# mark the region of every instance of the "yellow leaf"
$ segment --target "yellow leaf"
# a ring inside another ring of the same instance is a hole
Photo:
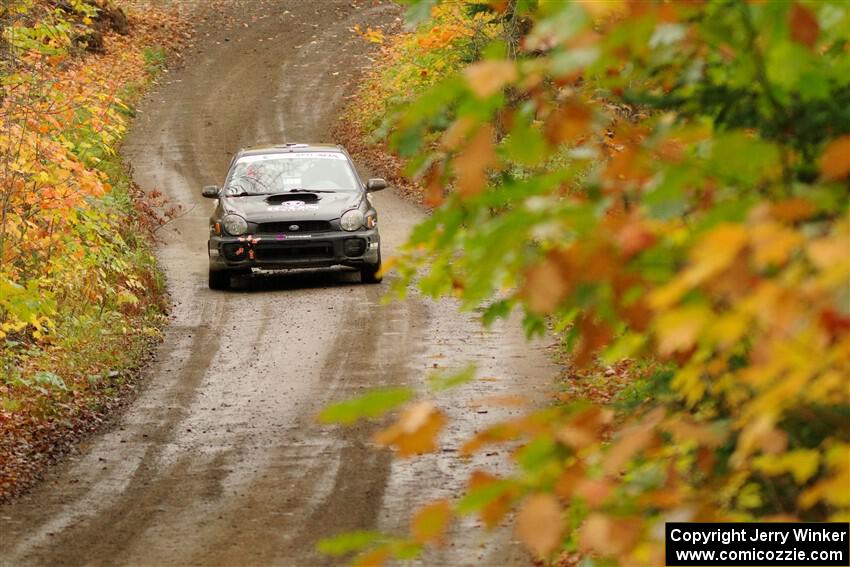
[[[809,480],[817,471],[820,461],[820,456],[817,451],[810,449],[797,449],[786,453],[777,455],[762,455],[753,460],[753,464],[755,469],[774,476],[786,473],[790,473],[797,484],[802,484]]]
[[[536,494],[531,496],[523,503],[517,515],[516,524],[517,535],[526,546],[539,557],[545,556],[558,548],[561,543],[564,525],[561,509],[556,497],[550,494]]]
[[[787,262],[791,254],[800,246],[804,239],[800,233],[790,229],[777,222],[762,222],[753,227],[751,233],[755,264],[760,269],[765,269],[774,266],[782,266]]]
[[[411,529],[414,539],[420,543],[439,542],[443,537],[448,527],[451,517],[451,508],[449,502],[445,500],[441,500],[432,503],[424,507],[417,512],[413,520]]]
[[[744,226],[733,224],[721,224],[706,234],[694,248],[691,254],[691,259],[694,265],[700,266],[710,274],[716,273],[730,265],[740,251],[747,244],[747,231]]]
[[[850,244],[846,238],[846,230],[842,238],[838,238],[831,236],[820,238],[812,241],[808,244],[807,251],[807,255],[815,266],[822,270],[826,270],[836,265],[846,264],[850,258]]]
[[[423,401],[407,408],[401,414],[397,422],[388,428],[378,432],[375,436],[375,443],[386,446],[394,446],[402,457],[435,451],[436,447],[436,438],[445,423],[445,417],[430,401]]]
[[[810,508],[820,502],[826,502],[837,508],[845,508],[850,507],[850,492],[847,488],[850,484],[850,444],[836,444],[827,451],[824,463],[831,473],[801,494],[799,501],[802,508]]]
[[[684,395],[689,406],[693,406],[701,399],[705,392],[705,385],[701,378],[701,369],[699,366],[689,365],[679,370],[675,375],[672,382],[672,387]]]
[[[732,348],[738,345],[739,341],[751,328],[750,326],[751,322],[750,317],[744,311],[734,311],[736,312],[726,313],[715,319],[711,325],[706,331],[704,336],[711,341],[721,347],[728,348]]]
[[[621,0],[576,0],[577,4],[581,5],[584,9],[592,18],[599,19],[618,13],[623,12],[626,4]]]
[[[518,75],[515,63],[507,60],[485,60],[473,64],[467,67],[464,72],[466,78],[470,89],[478,98],[486,98],[501,90],[507,84],[516,80]]]
[[[691,289],[717,274],[730,267],[748,242],[748,236],[746,228],[740,225],[727,223],[718,226],[702,237],[698,243],[692,248],[690,255],[690,265],[676,278],[666,285],[657,289],[650,294],[650,305],[656,309],[662,309],[668,307],[676,302]]]
[[[658,352],[663,356],[668,356],[678,352],[686,352],[693,347],[697,338],[709,320],[711,312],[708,308],[702,305],[693,305],[663,313],[656,318],[654,325],[658,343]]]

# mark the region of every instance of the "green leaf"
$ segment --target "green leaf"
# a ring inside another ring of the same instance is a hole
[[[413,28],[430,18],[431,10],[436,4],[438,0],[402,0],[402,2],[409,5],[405,13],[405,22],[408,28]]]
[[[753,184],[765,178],[779,175],[779,151],[776,145],[770,142],[748,136],[742,132],[731,132],[717,135],[713,141],[708,168],[719,176],[744,185]]]
[[[400,387],[374,390],[361,396],[330,405],[321,412],[318,419],[323,423],[333,423],[350,424],[364,418],[376,418],[409,401],[413,396],[413,391],[409,388]]]
[[[444,373],[436,373],[429,377],[428,382],[429,387],[432,392],[441,392],[445,390],[457,387],[472,381],[475,377],[476,368],[474,364],[470,364],[460,371],[448,374]]]
[[[480,511],[485,507],[516,487],[516,482],[509,480],[499,480],[471,490],[458,502],[457,507],[458,513],[466,515]]]
[[[385,538],[382,533],[371,531],[355,531],[342,534],[329,538],[320,539],[317,545],[317,550],[323,554],[337,557],[362,550]]]
[[[508,158],[515,162],[523,165],[532,166],[539,164],[547,157],[547,146],[539,130],[524,121],[515,126],[507,138],[504,143],[504,149]]]
[[[33,377],[33,383],[43,386],[48,386],[65,391],[67,391],[68,387],[62,378],[54,373],[45,371],[36,373]]]
[[[539,437],[523,447],[517,452],[516,457],[517,462],[522,469],[528,473],[542,470],[548,462],[552,461],[557,455],[557,446],[553,439],[545,437]]]
[[[634,354],[643,346],[646,341],[646,337],[642,334],[638,333],[626,333],[615,341],[609,348],[605,350],[602,356],[602,362],[609,365],[613,364],[625,358],[631,357]]]

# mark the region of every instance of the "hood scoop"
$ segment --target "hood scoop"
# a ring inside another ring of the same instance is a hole
[[[320,197],[316,193],[302,192],[297,193],[285,193],[272,195],[266,198],[265,200],[268,204],[273,205],[285,203],[285,202],[296,201],[307,203],[314,203],[319,201]]]

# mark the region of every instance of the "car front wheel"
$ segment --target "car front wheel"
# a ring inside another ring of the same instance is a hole
[[[383,278],[380,273],[381,267],[381,257],[379,252],[377,264],[373,264],[367,265],[360,269],[361,277],[361,282],[364,283],[376,284],[381,282]]]

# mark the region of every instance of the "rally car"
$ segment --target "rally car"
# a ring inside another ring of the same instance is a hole
[[[358,175],[349,154],[338,144],[290,144],[243,149],[233,157],[224,185],[203,187],[202,196],[216,200],[216,206],[210,218],[208,249],[209,255],[209,288],[228,289],[231,283],[231,276],[245,274],[258,270],[278,270],[345,266],[359,270],[363,283],[381,282],[381,253],[377,214],[369,194],[387,187],[386,181],[375,177],[364,184]]]

